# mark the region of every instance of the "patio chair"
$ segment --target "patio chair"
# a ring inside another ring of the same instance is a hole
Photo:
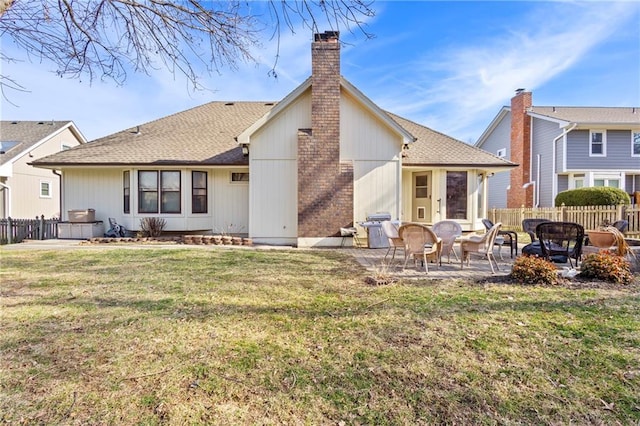
[[[387,238],[389,242],[389,247],[384,257],[384,261],[386,261],[388,255],[393,248],[393,252],[391,260],[392,262],[394,258],[398,247],[404,249],[404,244],[403,240],[399,237],[398,228],[396,224],[391,221],[382,221],[381,224],[382,230],[384,234]]]
[[[442,256],[446,254],[448,258],[448,263],[451,263],[450,254],[453,252],[457,260],[460,260],[454,248],[454,244],[457,238],[459,238],[462,234],[462,227],[458,222],[451,220],[444,220],[436,223],[431,227],[437,237],[441,238],[442,242],[442,253],[440,259],[440,265],[442,260]]]
[[[575,259],[577,268],[582,251],[584,239],[584,229],[582,225],[570,222],[547,222],[539,224],[536,228],[536,235],[540,243],[540,248],[542,256],[548,260],[558,263],[566,263],[568,260],[572,269],[574,266],[571,259]]]
[[[409,259],[413,258],[415,263],[418,258],[422,259],[425,267],[425,272],[428,272],[428,261],[434,258],[437,266],[440,259],[442,248],[442,242],[431,229],[424,225],[415,223],[409,223],[400,226],[399,231],[399,236],[402,240],[404,244],[404,248],[405,260],[403,270],[405,269]]]
[[[531,243],[534,243],[538,241],[535,232],[537,225],[541,223],[550,222],[550,219],[540,218],[531,218],[522,220],[522,225],[523,231],[529,235],[531,239]]]
[[[493,254],[493,247],[502,223],[496,223],[483,235],[471,235],[461,240],[460,246],[461,252],[461,269],[463,268],[465,260],[469,266],[470,260],[470,255],[476,255],[488,258],[492,273],[496,274],[493,265],[495,262],[496,269],[500,270],[498,264]]]
[[[505,242],[508,242],[510,247],[510,254],[512,259],[514,256],[514,249],[517,256],[517,246],[518,242],[517,237],[518,239],[516,231],[504,230],[499,230],[498,235],[495,240],[494,245],[499,245],[499,255],[502,260],[502,256],[501,249]],[[482,219],[482,223],[487,231],[492,228],[494,224],[491,220],[487,219]]]

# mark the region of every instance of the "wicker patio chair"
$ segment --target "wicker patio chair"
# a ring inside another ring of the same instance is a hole
[[[425,272],[428,272],[428,260],[434,259],[437,267],[442,250],[442,242],[431,229],[424,225],[413,223],[401,225],[399,231],[399,236],[402,240],[404,244],[405,261],[403,268],[404,270],[408,262],[409,258],[414,258],[414,263],[420,258],[424,262]]]
[[[493,254],[493,248],[495,240],[501,227],[501,223],[497,223],[491,227],[484,235],[471,235],[463,239],[460,244],[461,254],[461,269],[463,268],[465,260],[469,266],[471,255],[476,255],[488,258],[492,273],[495,273],[493,264],[495,263],[496,269],[500,270],[498,264]]]
[[[462,227],[458,222],[451,220],[445,220],[435,223],[432,228],[436,236],[442,239],[442,252],[440,260],[440,264],[444,255],[446,254],[448,259],[448,263],[451,263],[450,253],[453,252],[457,260],[460,260],[454,248],[454,244],[456,239],[462,236]]]
[[[396,253],[397,248],[404,249],[404,244],[403,240],[399,237],[398,228],[396,224],[391,221],[382,221],[381,224],[382,230],[389,242],[389,247],[385,255],[384,260],[386,261],[388,255],[393,248],[393,252],[391,260],[392,262],[394,258]]]

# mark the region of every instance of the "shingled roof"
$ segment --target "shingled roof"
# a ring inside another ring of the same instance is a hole
[[[566,107],[544,106],[533,106],[528,109],[529,113],[557,120],[565,121],[570,123],[587,124],[623,124],[640,125],[640,108],[636,107]]]
[[[4,164],[10,161],[20,154],[28,150],[39,142],[71,124],[71,121],[3,121],[0,121],[0,140],[2,143],[2,150],[0,154],[0,165]]]
[[[417,138],[416,142],[412,143],[407,150],[403,159],[403,166],[433,166],[466,167],[473,166],[485,168],[510,168],[517,165],[490,153],[426,127],[393,114],[389,112],[390,116]]]
[[[38,166],[57,165],[147,165],[151,164],[174,165],[248,165],[248,158],[242,155],[241,149],[236,142],[235,137],[275,106],[275,102],[211,102],[206,104],[100,138],[87,144],[34,161],[33,164]]]
[[[48,167],[58,166],[123,165],[235,165],[248,166],[248,158],[242,155],[241,149],[235,138],[278,104],[274,102],[212,102],[104,137],[78,147],[36,160],[33,165]],[[495,168],[507,168],[516,166],[510,162],[438,132],[387,112],[390,118],[416,137],[403,161],[404,165],[427,166],[473,166]]]

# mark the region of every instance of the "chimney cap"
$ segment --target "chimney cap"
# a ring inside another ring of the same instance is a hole
[[[525,90],[525,88],[519,88],[515,90],[516,95],[518,95],[524,92]]]
[[[323,41],[336,40],[336,42],[339,38],[339,31],[326,31],[323,33],[316,33],[314,36],[314,41],[318,42],[319,41]]]

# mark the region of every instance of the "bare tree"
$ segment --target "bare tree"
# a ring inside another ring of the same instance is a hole
[[[271,0],[267,2],[186,0],[179,1],[149,0],[0,0],[0,36],[5,44],[9,40],[32,61],[53,62],[57,75],[73,78],[87,76],[90,82],[97,78],[114,80],[118,84],[124,83],[128,72],[148,72],[153,69],[165,67],[174,73],[183,73],[197,89],[201,69],[211,74],[224,67],[236,68],[239,61],[254,61],[252,53],[265,37],[278,43],[283,30],[295,31],[297,27],[318,31],[318,25],[327,25],[333,30],[358,31],[370,38],[364,26],[367,18],[374,16],[370,0]],[[24,89],[14,78],[0,74],[0,88]],[[0,56],[1,61],[18,60],[2,52]]]

